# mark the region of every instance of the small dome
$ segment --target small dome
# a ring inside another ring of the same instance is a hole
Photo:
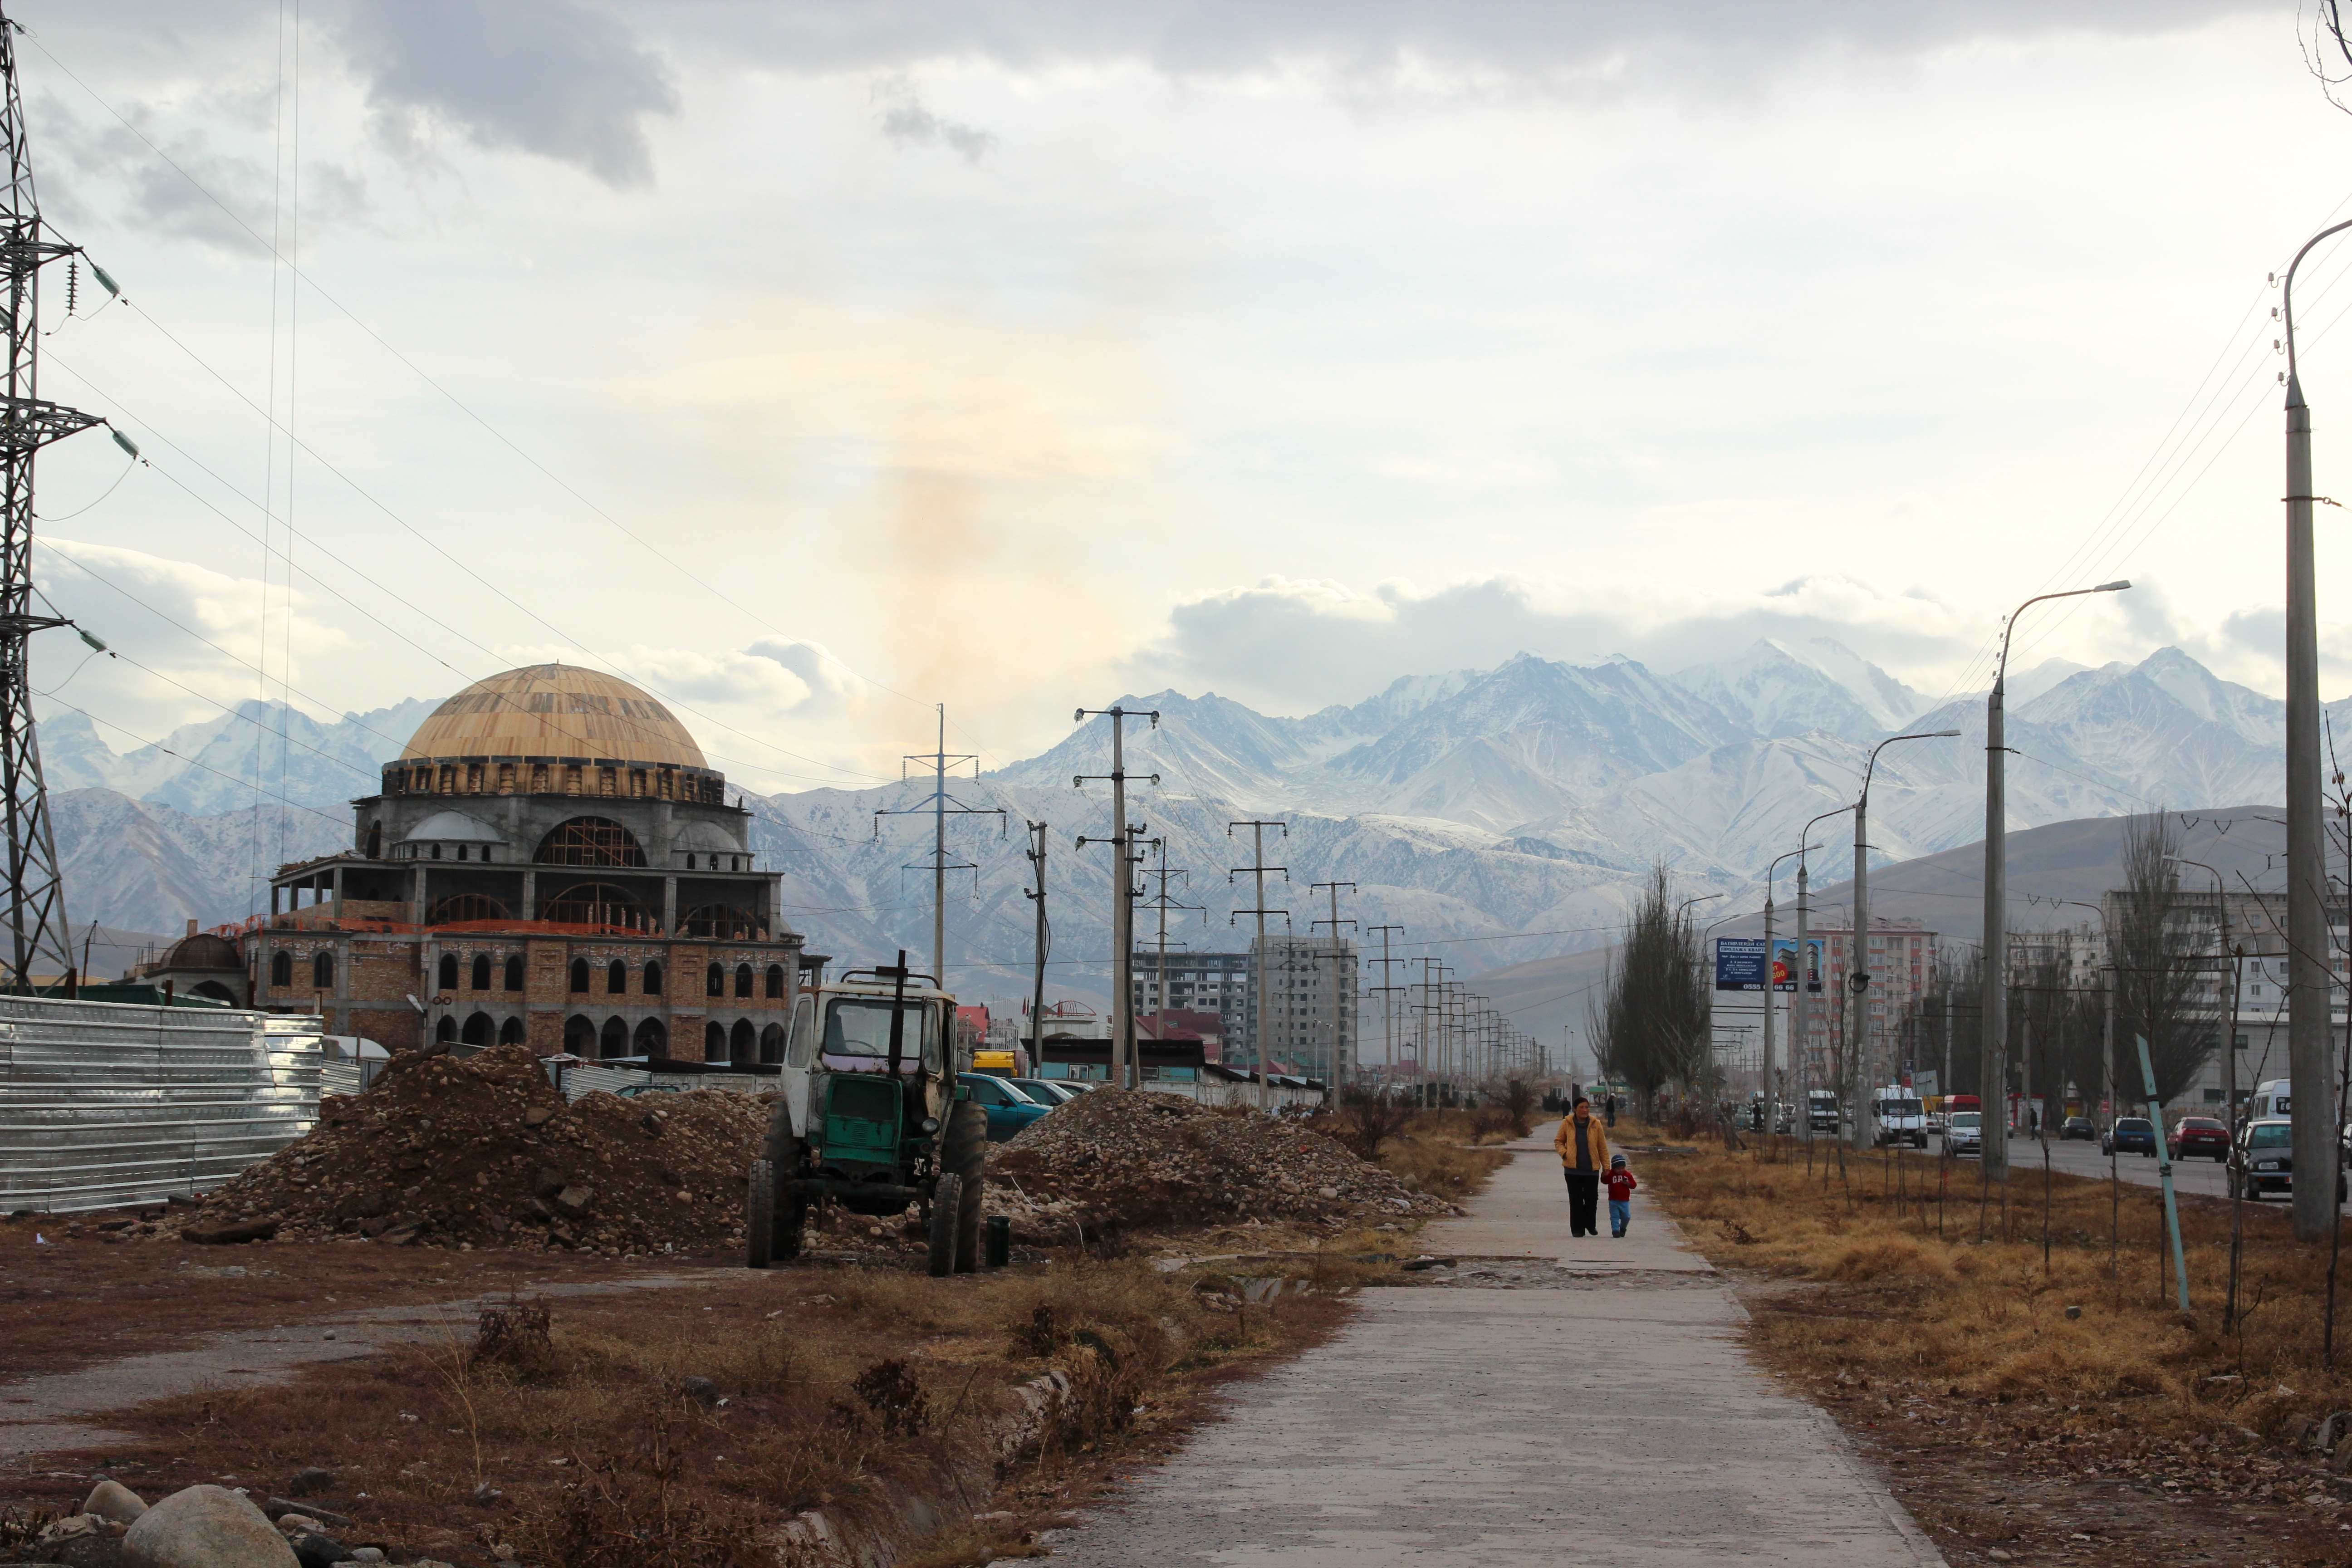
[[[503,837],[478,819],[457,811],[441,811],[427,816],[404,837],[403,843],[444,842],[503,844]]]
[[[708,763],[690,732],[661,704],[625,680],[578,667],[553,664],[520,668],[477,682],[440,704],[415,731],[403,753],[403,762],[449,761],[494,757],[604,759],[656,766],[704,769]]]
[[[166,970],[242,970],[245,966],[242,952],[237,943],[215,934],[201,932],[182,938],[168,950],[160,967]]]
[[[677,851],[742,853],[745,847],[738,839],[715,824],[698,821],[687,824],[672,839],[672,849]]]

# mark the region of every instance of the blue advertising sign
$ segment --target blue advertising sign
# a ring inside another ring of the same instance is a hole
[[[1766,944],[1763,939],[1717,938],[1716,966],[1714,989],[1719,992],[1762,992],[1765,988]]]
[[[1794,938],[1777,938],[1773,939],[1772,967],[1772,989],[1776,992],[1792,993],[1796,990],[1795,973],[1797,966],[1796,944]],[[1824,944],[1821,940],[1809,938],[1807,942],[1806,992],[1818,994],[1823,989]]]

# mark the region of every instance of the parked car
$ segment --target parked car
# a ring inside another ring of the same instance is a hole
[[[982,1107],[986,1115],[988,1141],[1003,1142],[1048,1113],[1048,1108],[1024,1093],[1008,1079],[981,1073],[959,1073],[956,1079],[971,1102]]]
[[[1954,1157],[1982,1154],[1981,1112],[1970,1110],[1951,1112],[1944,1134],[1944,1150]]]
[[[2140,1152],[2153,1159],[2157,1152],[2157,1136],[2154,1124],[2146,1117],[2119,1117],[2100,1142],[2102,1153]]]
[[[2090,1117],[2078,1115],[2066,1117],[2059,1131],[2060,1141],[2078,1140],[2095,1142],[2099,1136],[2095,1124]]]
[[[2216,1119],[2189,1116],[2179,1119],[2168,1135],[2168,1151],[2173,1160],[2179,1161],[2191,1155],[2204,1155],[2225,1164],[2229,1160],[2231,1141],[2226,1126]]]
[[[1064,1104],[1076,1098],[1079,1091],[1068,1082],[1036,1079],[1016,1078],[1009,1080],[1031,1099],[1050,1108]]]
[[[2240,1131],[2237,1142],[2237,1193],[2250,1201],[2260,1201],[2269,1193],[2291,1194],[2293,1189],[2292,1152],[2292,1120],[2286,1117],[2251,1118]],[[2342,1205],[2347,1196],[2347,1178],[2339,1163],[2336,1183],[2337,1205]]]

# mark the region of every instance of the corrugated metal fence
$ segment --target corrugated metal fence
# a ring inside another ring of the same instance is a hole
[[[231,1010],[0,996],[0,1211],[80,1212],[205,1191],[306,1133],[316,1122],[322,1082],[321,1019]]]

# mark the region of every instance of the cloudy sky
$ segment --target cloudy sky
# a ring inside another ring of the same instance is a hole
[[[2177,641],[2233,679],[2278,689],[2279,479],[2273,269],[2352,197],[2352,125],[2307,73],[2293,5],[2201,0],[1783,4],[1169,4],[312,0],[307,5],[13,0],[44,211],[125,293],[45,283],[46,394],[113,417],[152,466],[86,434],[43,458],[44,587],[138,666],[49,637],[36,682],[105,721],[121,749],[267,689],[325,714],[435,695],[509,664],[555,656],[624,671],[677,704],[730,773],[761,789],[892,777],[945,700],[956,744],[1002,762],[1051,742],[1076,704],[1174,683],[1290,712],[1362,697],[1397,676],[1537,653],[1685,665],[1772,634],[1834,635],[1934,696],[1981,684],[1984,640],[2026,594],[2128,574],[2136,594],[2035,623],[2021,658],[2128,659]],[[2350,245],[2307,265],[2299,292],[2322,492],[2352,485]],[[2330,695],[2352,686],[2352,606],[2339,512],[2322,511]]]

